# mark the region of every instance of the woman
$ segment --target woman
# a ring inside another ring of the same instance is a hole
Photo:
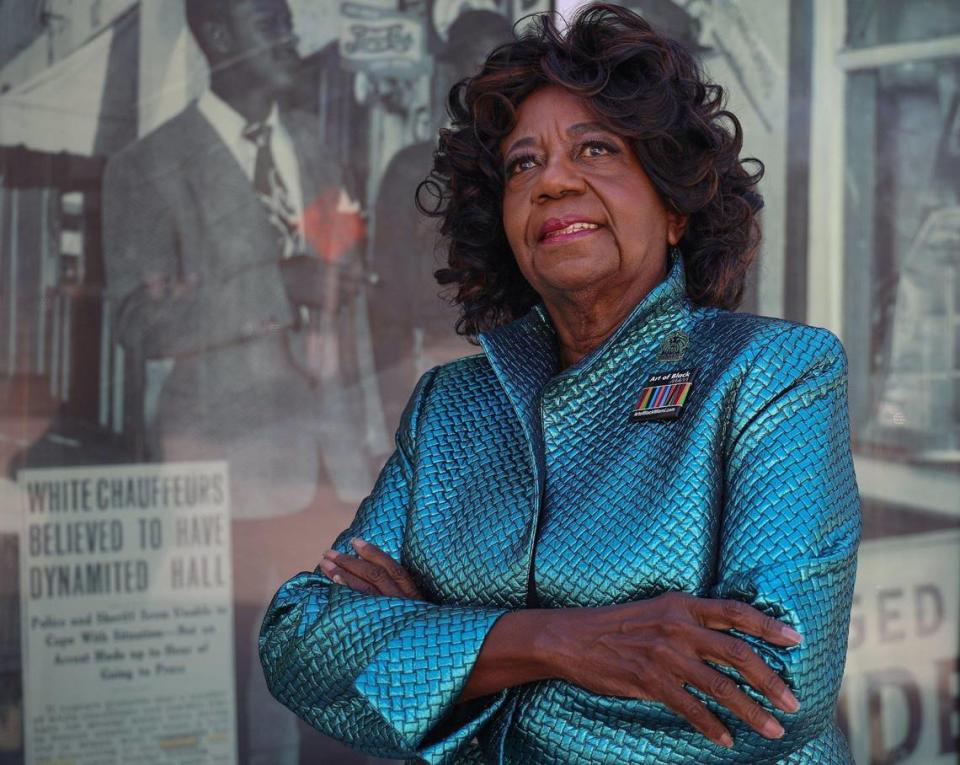
[[[350,527],[315,571],[291,578],[277,593],[262,628],[261,656],[272,693],[314,726],[369,753],[442,763],[850,762],[850,754],[831,717],[842,672],[859,532],[859,506],[849,447],[843,349],[833,334],[801,325],[734,312],[757,240],[753,175],[739,162],[740,129],[689,54],[622,7],[600,4],[581,11],[563,36],[547,16],[518,40],[495,49],[476,78],[460,82],[449,95],[452,129],[442,132],[434,170],[450,261],[439,280],[458,284],[462,332],[479,337],[484,353],[435,368],[422,377],[403,415],[395,451]]]

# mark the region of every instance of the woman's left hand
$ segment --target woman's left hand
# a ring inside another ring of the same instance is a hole
[[[359,557],[357,558],[332,550],[326,551],[319,567],[326,576],[336,583],[366,594],[396,597],[418,600],[426,600],[414,583],[409,573],[397,562],[386,553],[374,545],[359,538],[354,538],[350,542]]]

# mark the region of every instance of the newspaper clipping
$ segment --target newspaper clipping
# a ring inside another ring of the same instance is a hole
[[[24,722],[26,763],[70,762],[79,765],[106,765],[136,762],[235,763],[235,703],[228,477],[225,463],[176,464],[30,470],[20,473],[24,523],[20,552],[25,704]]]

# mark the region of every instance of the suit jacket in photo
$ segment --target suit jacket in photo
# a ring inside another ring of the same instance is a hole
[[[108,297],[112,307],[113,333],[127,356],[125,431],[140,436],[145,457],[164,460],[229,459],[234,517],[264,517],[299,510],[310,504],[319,481],[332,480],[340,498],[354,500],[370,487],[363,450],[363,431],[350,300],[343,298],[326,316],[304,328],[297,311],[288,300],[281,277],[278,234],[252,184],[230,150],[194,102],[181,113],[111,159],[105,173],[103,214]],[[340,186],[339,164],[319,147],[319,124],[306,112],[281,115],[296,148],[305,210],[316,200],[335,196]],[[316,353],[336,353],[335,368],[321,379],[315,361]],[[157,360],[171,367],[161,386],[152,384]]]

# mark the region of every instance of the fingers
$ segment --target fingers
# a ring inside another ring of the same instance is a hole
[[[780,723],[770,714],[746,695],[731,678],[698,661],[688,660],[683,671],[687,683],[694,686],[715,699],[729,709],[738,717],[763,736],[772,739],[777,739],[783,736],[784,730]]]
[[[365,560],[336,552],[331,550],[325,553],[325,561],[333,564],[342,571],[364,581],[375,589],[372,594],[376,594],[394,597],[404,597],[401,591],[381,567]],[[321,561],[321,569],[326,573],[328,567]]]
[[[795,645],[802,641],[802,636],[789,626],[740,601],[728,600],[693,599],[691,607],[703,626],[716,630],[736,629],[774,644],[787,647]]]
[[[331,578],[336,583],[362,593],[370,595],[383,595],[372,584],[361,578],[349,573],[326,560],[321,563],[321,567],[330,579]]]
[[[665,682],[660,692],[656,696],[669,708],[677,714],[685,719],[699,732],[715,743],[726,748],[731,748],[733,744],[732,736],[719,719],[708,710],[706,706],[681,687]]]
[[[416,599],[421,599],[420,592],[406,570],[390,556],[374,545],[361,539],[354,539],[351,543],[359,555],[368,562],[378,566],[385,571],[387,575],[405,597]]]
[[[376,546],[359,539],[353,539],[352,544],[360,557],[355,557],[330,550],[324,553],[324,558],[318,566],[326,576],[337,583],[368,594],[414,599],[423,599],[412,579],[404,568]]]
[[[762,660],[744,640],[720,633],[714,633],[700,653],[703,657],[716,663],[734,667],[749,685],[765,696],[773,705],[786,712],[795,712],[799,707],[799,702],[777,673]]]

